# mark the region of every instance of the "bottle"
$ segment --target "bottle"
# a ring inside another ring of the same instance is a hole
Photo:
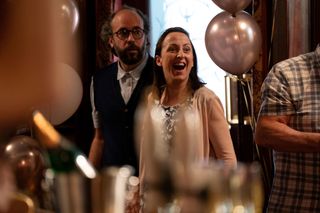
[[[51,168],[54,172],[59,173],[69,173],[78,170],[86,177],[92,179],[96,177],[97,173],[95,169],[91,164],[83,153],[73,144],[69,140],[62,136],[44,116],[40,111],[34,111],[33,115],[33,119],[34,129],[35,135],[42,145],[46,148],[48,155],[50,163]]]

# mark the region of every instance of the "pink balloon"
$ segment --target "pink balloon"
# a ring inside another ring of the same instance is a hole
[[[76,3],[72,0],[61,0],[57,2],[58,10],[58,15],[62,22],[63,24],[64,22],[63,26],[61,26],[65,32],[66,33],[72,33],[72,34],[76,32],[79,24],[79,21],[80,17],[78,7]]]
[[[5,131],[22,123],[27,123],[32,109],[39,105],[46,104],[50,98],[50,86],[55,70],[55,64],[61,61],[70,61],[77,65],[78,61],[76,48],[80,45],[79,41],[71,36],[79,21],[78,11],[74,0],[16,0],[12,1],[6,0],[0,0],[0,27],[0,104],[0,131]],[[69,91],[63,91],[64,94]]]
[[[261,32],[259,26],[249,14],[243,11],[237,12],[234,17],[229,13],[224,11],[220,13],[211,20],[206,30],[205,37],[205,42],[207,51],[212,60],[221,68],[227,72],[236,75],[246,73],[254,64],[258,58],[261,47]]]
[[[236,14],[235,13],[244,9],[249,5],[252,0],[212,0],[214,3],[222,9],[232,14]]]
[[[83,94],[83,88],[81,79],[77,71],[67,64],[63,63],[60,63],[57,68],[57,70],[53,73],[51,98],[46,105],[40,107],[41,110],[53,125],[58,125],[62,123],[71,117],[75,113],[79,106],[81,102]]]

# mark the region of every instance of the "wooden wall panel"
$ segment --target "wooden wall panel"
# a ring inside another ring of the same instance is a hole
[[[310,49],[313,50],[316,48],[317,44],[319,44],[320,42],[320,12],[320,1],[318,0],[310,0],[310,15],[311,13],[310,22],[311,27],[310,32]]]

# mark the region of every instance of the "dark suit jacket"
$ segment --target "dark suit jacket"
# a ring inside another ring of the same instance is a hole
[[[101,126],[104,139],[104,143],[102,161],[102,167],[112,166],[132,165],[134,168],[137,175],[139,170],[138,165],[137,150],[135,146],[134,137],[134,130],[133,126],[134,122],[134,115],[144,89],[148,86],[152,84],[153,76],[153,58],[149,57],[146,65],[142,71],[140,78],[127,104],[124,101],[121,94],[121,90],[119,82],[117,79],[118,64],[116,63],[111,64],[104,69],[97,72],[94,76],[94,98],[96,110],[98,111],[101,119]]]

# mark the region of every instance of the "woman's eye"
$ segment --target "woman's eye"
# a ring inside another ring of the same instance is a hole
[[[168,52],[175,52],[176,50],[176,48],[170,47],[168,48]]]
[[[189,47],[185,47],[184,46],[183,51],[187,53],[191,51],[191,48]]]

